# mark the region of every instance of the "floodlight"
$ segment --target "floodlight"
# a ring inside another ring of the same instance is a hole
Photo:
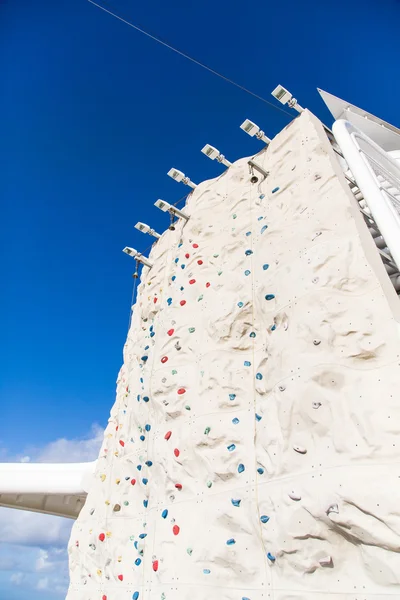
[[[154,265],[153,264],[149,259],[145,257],[136,250],[134,248],[128,247],[123,248],[123,252],[127,254],[139,262],[140,262],[144,265],[150,268]]]
[[[185,213],[174,206],[171,205],[165,201],[160,199],[159,199],[155,202],[155,206],[164,212],[169,212],[172,214],[185,219],[185,220],[189,220],[189,216],[185,214]]]
[[[246,132],[249,136],[253,137],[254,136],[258,139],[268,144],[271,142],[271,139],[267,137],[263,131],[253,122],[248,119],[246,119],[240,126],[241,129]]]
[[[216,160],[221,163],[228,167],[229,167],[233,164],[232,163],[226,159],[224,155],[219,152],[219,150],[212,146],[208,144],[207,144],[202,148],[201,152],[203,153],[212,160]]]
[[[135,226],[135,228],[142,232],[146,234],[147,233],[158,239],[158,238],[162,237],[157,232],[148,225],[144,223],[138,222]]]
[[[197,187],[184,173],[174,168],[173,168],[169,170],[167,174],[173,179],[178,182],[181,182],[193,188],[194,189]]]
[[[283,104],[288,104],[289,108],[293,108],[300,113],[304,111],[304,108],[299,105],[297,101],[287,89],[280,85],[278,85],[271,93],[275,98]]]

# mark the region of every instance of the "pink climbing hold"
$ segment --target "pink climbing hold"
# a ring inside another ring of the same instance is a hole
[[[161,361],[163,364],[167,362],[168,361],[168,357],[165,356],[161,358]]]
[[[164,435],[166,436],[164,436],[166,440],[169,440],[172,434],[172,433],[173,432],[169,431]]]
[[[125,444],[123,440],[119,440],[119,443],[123,448]]]
[[[197,281],[195,279],[191,279],[190,281],[189,279],[189,284],[193,284]]]
[[[193,248],[198,248],[199,247],[198,244],[194,243],[193,246]]]
[[[180,453],[179,449],[175,448],[174,451],[174,455],[177,457],[179,457]]]
[[[203,262],[200,258],[197,262],[198,265],[202,265],[203,263]]]
[[[182,490],[182,484],[178,483],[176,483],[175,486],[176,489],[181,490]]]
[[[190,257],[189,253],[186,253],[185,256],[186,260],[187,259]]]
[[[180,530],[179,526],[175,525],[173,527],[173,531],[174,535],[178,535],[180,531]]]
[[[158,560],[154,560],[152,564],[153,568],[153,571],[155,572],[159,571],[158,570],[159,563]]]
[[[134,478],[130,480],[132,481],[130,482],[133,487],[136,483],[136,481]]]
[[[181,300],[180,303],[181,306],[184,306],[186,304],[186,300]]]
[[[104,533],[100,533],[99,536],[98,535],[100,541],[103,542],[105,539],[105,535]]]
[[[181,395],[186,393],[186,390],[183,388],[179,388],[177,392],[178,395]]]
[[[174,329],[171,329],[167,331],[167,335],[170,336],[172,336],[174,332]]]
[[[118,577],[119,580],[122,581],[123,581],[123,574],[119,574]]]

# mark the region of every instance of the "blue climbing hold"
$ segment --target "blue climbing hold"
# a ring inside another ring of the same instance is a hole
[[[153,336],[154,338],[155,332],[151,332],[150,335],[151,339]]]
[[[261,220],[265,217],[262,216],[258,217],[258,221],[260,221]]]
[[[140,438],[141,441],[145,441],[145,436],[143,435],[141,435]]]
[[[236,542],[234,538],[231,538],[227,540],[226,544],[229,545],[234,545]]]
[[[144,402],[149,402],[149,397],[148,396],[144,396],[143,399]]]
[[[236,417],[232,419],[232,423],[236,425],[237,424],[240,422],[238,418],[237,419]]]
[[[149,467],[151,467],[153,463],[151,462],[153,461],[148,460],[145,464]]]
[[[152,324],[149,328],[150,333],[152,331],[153,331],[154,326]]]
[[[276,193],[280,188],[279,187],[275,187],[272,191],[272,193]]]
[[[233,506],[238,507],[240,506],[241,500],[242,499],[231,499],[231,502]]]
[[[257,373],[256,375],[256,379],[258,380],[262,380],[263,378],[262,374],[261,373]]]
[[[147,533],[141,533],[139,536],[140,539],[143,539],[147,537]]]
[[[140,558],[137,558],[135,561],[135,565],[138,566],[142,563],[140,562],[142,562]]]
[[[170,280],[175,281],[176,277],[175,275],[170,278],[172,279]]]
[[[247,233],[244,235],[249,236],[251,235],[251,231],[247,231],[249,232],[245,232]]]
[[[179,249],[183,244],[184,243],[180,243],[178,246]]]
[[[148,481],[148,479],[146,478],[142,478],[142,481],[144,485],[147,485]]]
[[[140,395],[137,395],[137,401],[140,401]]]
[[[185,269],[185,264],[182,264],[181,267],[181,269]]]
[[[245,255],[248,256],[254,253],[253,252],[251,249],[249,249],[245,251]]]
[[[231,445],[227,446],[228,451],[230,451],[230,452],[235,450],[236,446],[235,444],[229,444]]]
[[[261,416],[256,413],[255,412],[255,417],[257,421],[261,421],[262,417],[263,416]]]
[[[259,197],[260,199],[264,199],[265,198],[265,194],[261,194]]]
[[[261,522],[265,524],[266,523],[269,521],[269,517],[266,515],[262,515],[260,518]]]
[[[276,557],[269,552],[267,553],[267,557],[271,562],[275,562],[276,558]]]
[[[256,333],[254,332],[252,332],[248,335],[252,338],[255,338],[256,337]]]
[[[144,363],[145,362],[148,360],[148,356],[145,355],[141,357],[141,359]]]
[[[265,297],[266,300],[269,301],[274,299],[275,297],[275,295],[273,294],[267,294]]]
[[[249,367],[251,366],[251,362],[249,361],[244,361],[244,365],[245,367]]]
[[[171,297],[167,299],[167,304],[170,306],[172,302],[172,298]]]
[[[245,273],[245,277],[246,276],[250,275],[251,271],[249,270],[245,270],[244,275]]]
[[[241,308],[244,306],[244,303],[240,301],[240,302],[237,303],[237,305],[240,309]]]
[[[231,401],[235,400],[236,396],[236,394],[232,393],[229,394],[229,398]]]
[[[138,600],[139,596],[139,592],[137,591],[135,591],[132,596],[132,600]]]
[[[260,467],[260,468],[257,469],[257,471],[261,476],[264,472],[264,469]]]
[[[210,574],[211,570],[210,572],[210,569],[203,569],[203,573],[206,574]]]
[[[166,509],[164,509],[161,516],[165,519],[168,515],[168,510]]]
[[[276,329],[276,324],[275,324],[271,326],[271,331],[275,331]]]
[[[142,468],[142,465],[138,464],[140,465],[137,465],[137,470],[139,470],[139,472]]]
[[[145,426],[145,430],[149,432],[151,430],[151,426],[150,424],[146,424]]]
[[[175,263],[177,264],[179,262],[179,258],[175,258]]]
[[[135,540],[134,545],[134,546],[137,551],[138,547],[138,542],[136,541]]]
[[[143,504],[146,509],[148,506],[148,501],[146,498],[144,501],[143,499]]]
[[[238,466],[238,472],[240,473],[244,472],[245,468],[244,464],[240,463]]]
[[[261,234],[264,233],[264,232],[268,227],[269,226],[265,225],[261,228],[261,232],[260,232]]]
[[[267,263],[263,265],[263,270],[267,270],[269,267],[269,263],[268,265]]]
[[[149,348],[149,347],[148,344],[144,349],[146,352]]]

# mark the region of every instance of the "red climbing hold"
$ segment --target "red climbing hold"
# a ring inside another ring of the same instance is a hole
[[[123,440],[119,440],[119,443],[123,448],[125,444]]]
[[[179,457],[180,453],[179,449],[175,448],[174,451],[174,455],[177,457]]]
[[[206,284],[207,289],[209,286],[210,288],[210,284],[208,281]]]
[[[133,487],[136,483],[136,481],[134,478],[130,480],[132,481],[130,482]]]
[[[156,304],[158,299],[156,296],[153,301],[154,303],[155,304]]]
[[[167,362],[168,361],[168,357],[165,356],[161,358],[161,361],[163,364]]]
[[[167,331],[167,335],[170,336],[172,336],[174,332],[174,329],[171,329]]]
[[[177,392],[178,395],[181,395],[185,393],[187,391],[183,388],[179,388]]]
[[[104,533],[100,533],[99,535],[99,539],[102,543],[105,539],[105,535]]]
[[[184,306],[186,304],[186,300],[181,300],[180,303],[181,306]]]
[[[198,248],[198,244],[194,243],[193,246],[193,248]]]
[[[190,281],[189,279],[189,284],[193,284],[197,281],[195,279],[191,279]]]
[[[118,579],[121,581],[123,581],[123,576],[121,573],[119,576],[118,574]]]
[[[102,600],[107,600],[107,596],[105,595],[103,595],[102,598]]]
[[[186,253],[185,256],[186,260],[187,259],[190,257],[189,253]]]
[[[176,489],[181,490],[182,490],[182,484],[178,483],[176,483],[175,486]]]
[[[173,527],[173,531],[174,535],[178,535],[180,531],[180,530],[179,526],[175,525]]]
[[[199,259],[197,262],[198,265],[202,265],[203,263],[203,261]]]
[[[119,427],[119,425],[116,426],[116,431],[118,431]]]
[[[164,436],[166,440],[169,440],[172,434],[172,433],[173,432],[169,431],[164,435],[166,436]]]
[[[153,563],[153,571],[157,572],[158,571],[158,567],[159,565],[158,560],[154,560]]]

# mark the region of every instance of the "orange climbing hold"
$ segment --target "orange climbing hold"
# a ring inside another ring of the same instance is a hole
[[[164,436],[166,440],[169,440],[172,434],[172,433],[173,432],[169,431],[164,435],[166,436]]]
[[[180,531],[180,530],[179,526],[175,525],[173,527],[173,531],[174,535],[178,535]]]

